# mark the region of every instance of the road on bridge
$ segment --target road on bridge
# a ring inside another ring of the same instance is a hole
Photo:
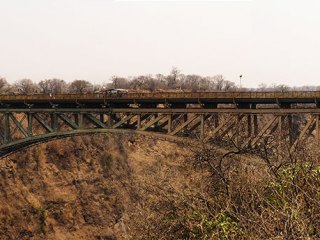
[[[230,106],[220,106],[223,104],[234,104],[234,106],[243,109],[249,109],[256,108],[256,104],[272,105],[276,105],[280,108],[288,109],[293,104],[314,104],[313,106],[307,105],[301,108],[318,108],[320,101],[320,91],[292,91],[288,92],[178,92],[174,93],[170,92],[138,93],[128,93],[121,96],[115,95],[109,95],[100,93],[92,94],[56,94],[52,95],[44,94],[16,95],[0,95],[0,108],[73,108],[77,107],[94,108],[101,108],[105,107],[118,108],[136,107],[147,108],[157,108],[159,104],[169,108],[190,108],[190,104],[199,104],[203,108],[230,108]]]

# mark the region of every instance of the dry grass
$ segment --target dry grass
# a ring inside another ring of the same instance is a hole
[[[316,157],[305,151],[299,151],[299,155],[277,158],[273,154],[263,152],[263,147],[257,153],[261,157],[255,157],[251,154],[244,156],[241,152],[224,155],[215,147],[204,146],[196,149],[150,138],[134,136],[118,136],[94,135],[60,140],[37,146],[2,160],[0,168],[0,183],[2,191],[0,193],[0,239],[170,239],[320,239],[320,168]]]

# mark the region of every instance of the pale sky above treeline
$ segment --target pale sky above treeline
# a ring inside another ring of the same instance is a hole
[[[226,79],[239,83],[239,74],[243,74],[242,83],[243,87],[256,87],[263,82],[267,84],[284,84],[292,86],[313,85],[320,85],[320,27],[320,0],[263,0],[241,1],[150,1],[77,0],[0,0],[0,75],[12,83],[23,78],[29,78],[35,81],[51,78],[60,78],[69,82],[75,79],[84,79],[94,83],[106,82],[114,75],[125,77],[157,73],[168,74],[174,65],[185,74],[198,74],[204,76],[224,75]]]

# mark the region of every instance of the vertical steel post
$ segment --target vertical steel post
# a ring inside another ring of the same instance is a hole
[[[219,125],[219,114],[217,113],[215,114],[214,115],[214,126],[216,129]]]
[[[288,123],[289,137],[289,141],[290,145],[292,145],[294,141],[293,136],[293,121],[292,116],[290,113],[288,116]]]
[[[8,143],[11,139],[10,134],[10,126],[9,117],[9,113],[5,112],[4,115],[4,143]]]
[[[53,113],[50,115],[51,119],[51,128],[54,129],[52,130],[56,132],[58,128],[58,124],[57,121],[58,121],[57,117],[57,113]]]
[[[83,113],[77,113],[76,116],[76,124],[78,125],[79,129],[83,128]]]
[[[258,118],[257,114],[254,114],[253,119],[254,133],[255,136],[257,136],[259,131],[258,126]]]
[[[104,123],[104,113],[101,113],[99,114],[100,122]]]
[[[160,122],[156,122],[154,125],[155,129],[156,128],[158,127],[158,123]],[[155,114],[154,116],[155,120],[159,115],[160,114]]]
[[[287,116],[281,116],[281,128],[282,134],[286,134],[287,133],[286,129],[287,131],[286,127],[286,124],[285,120]]]
[[[319,139],[320,141],[319,128],[319,116],[317,113],[316,118],[316,133],[317,145],[318,149],[320,145]]]
[[[283,129],[284,119],[283,115],[279,115],[278,118],[278,131],[277,129],[278,134],[278,138],[279,142],[281,142],[283,138]],[[281,144],[277,145],[280,146],[280,145]]]
[[[170,113],[168,116],[168,129],[167,133],[171,133],[172,129],[172,116]]]
[[[183,122],[186,122],[188,119],[188,114],[183,114]]]
[[[257,136],[259,132],[258,123],[258,116],[259,115],[255,114],[253,116],[253,132],[254,136]],[[251,104],[251,109],[256,109],[256,104]]]
[[[200,117],[200,122],[201,120],[200,125],[200,138],[203,139],[204,137],[204,114],[201,114]]]
[[[28,133],[31,137],[32,136],[33,124],[32,119],[33,121],[33,113],[29,112],[27,113],[28,121]]]
[[[140,129],[141,127],[141,114],[138,114],[137,117],[137,127],[135,128]]]
[[[248,114],[247,117],[247,123],[248,137],[251,137],[252,133],[252,118],[251,114]]]
[[[112,113],[109,113],[108,116],[108,126],[109,128],[112,127],[113,123],[113,118]]]
[[[76,124],[76,126],[77,124],[79,128],[79,117],[77,112],[75,115],[74,113],[74,120]]]
[[[282,128],[283,120],[283,116],[279,116],[278,119],[278,130],[280,136],[282,133]]]

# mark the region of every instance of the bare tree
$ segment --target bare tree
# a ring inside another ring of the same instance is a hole
[[[17,92],[22,94],[26,94],[37,93],[39,90],[38,86],[30,79],[22,79],[15,83],[14,87],[15,87]]]
[[[213,78],[213,90],[220,91],[227,91],[234,90],[236,87],[234,82],[230,81],[225,79],[223,75],[215,75]]]
[[[266,91],[268,88],[267,84],[264,83],[260,83],[258,86],[257,90],[260,91]]]
[[[125,89],[129,87],[129,83],[128,79],[121,77],[113,76],[112,79],[112,87],[117,88],[123,88]]]
[[[145,88],[150,91],[152,92],[156,90],[157,89],[157,85],[156,80],[151,77],[149,77],[145,83]]]
[[[153,78],[152,75],[146,75],[144,76],[140,76],[133,79],[130,83],[130,87],[134,89],[139,89],[153,91],[160,88],[160,82]]]
[[[225,80],[224,85],[223,91],[231,91],[235,89],[236,87],[234,82],[227,80]]]
[[[273,85],[274,91],[280,91],[284,92],[285,91],[289,91],[290,89],[290,87],[284,84],[275,84]]]
[[[41,92],[46,93],[61,93],[65,92],[66,88],[67,85],[65,81],[60,79],[46,79],[41,81],[40,80],[39,84],[38,84],[41,90]]]
[[[224,75],[217,75],[213,77],[214,84],[215,90],[220,91],[224,90],[223,89],[223,85],[225,80],[223,76]]]
[[[157,84],[157,88],[160,89],[165,89],[167,87],[166,84],[166,77],[162,74],[157,74],[156,73],[155,78]]]
[[[92,85],[91,83],[85,80],[74,80],[69,86],[69,92],[72,93],[83,93],[91,91],[93,86]]]
[[[194,91],[200,90],[200,85],[201,77],[198,75],[186,75],[183,81],[182,88],[184,89],[188,89]]]
[[[128,78],[121,77],[115,76],[112,77],[111,83],[105,85],[110,88],[123,88],[139,90],[146,90],[153,91],[163,89],[172,90],[181,89],[195,91],[231,91],[237,88],[234,82],[226,80],[223,75],[217,75],[213,77],[205,77],[198,75],[194,74],[186,75],[182,74],[176,67],[173,67],[169,75],[156,74],[155,76],[149,74]]]
[[[0,77],[0,92],[2,93],[6,91],[9,87],[10,86],[5,78]]]
[[[143,89],[144,81],[144,76],[138,76],[140,77],[136,77],[131,81],[130,82],[130,88],[137,90],[139,89]]]
[[[179,70],[175,67],[173,67],[169,76],[167,76],[167,84],[168,88],[175,88],[177,87],[179,78],[180,70]]]

